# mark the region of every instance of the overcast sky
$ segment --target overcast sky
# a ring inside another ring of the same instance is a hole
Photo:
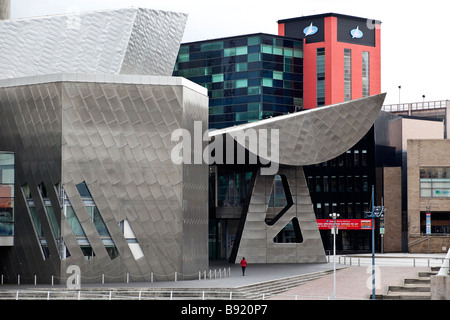
[[[132,7],[140,7],[181,12],[189,14],[183,42],[193,41],[260,32],[277,34],[277,20],[315,14],[332,12],[382,20],[382,91],[388,93],[386,103],[420,102],[424,94],[427,101],[450,99],[450,57],[450,22],[447,1],[430,0],[426,1],[412,0],[377,0],[373,1],[359,0],[281,0],[275,1],[247,0],[91,0],[12,0],[12,18],[20,18],[73,12]],[[399,93],[398,85],[402,87]]]

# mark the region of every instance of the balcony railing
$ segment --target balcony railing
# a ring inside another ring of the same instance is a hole
[[[417,111],[426,110],[443,109],[447,107],[447,101],[449,100],[441,100],[437,101],[430,101],[424,102],[406,103],[394,104],[384,105],[382,108],[383,111],[390,112],[398,112]]]

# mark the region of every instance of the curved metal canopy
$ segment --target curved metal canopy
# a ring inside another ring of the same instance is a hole
[[[293,113],[219,130],[213,130],[209,132],[209,137],[214,137],[220,135],[230,135],[242,146],[254,153],[260,158],[268,162],[273,161],[273,152],[278,152],[278,163],[293,166],[303,166],[325,162],[338,156],[350,149],[367,133],[374,123],[382,107],[386,94],[384,93],[368,97],[300,112]],[[258,135],[259,140],[249,139],[249,130],[254,130],[258,133],[265,131],[260,129],[267,129],[267,134],[261,142],[261,134]]]

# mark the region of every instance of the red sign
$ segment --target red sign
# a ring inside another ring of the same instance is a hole
[[[372,225],[372,221],[369,219],[336,219],[336,224],[338,229],[343,230],[371,230]],[[332,229],[333,227],[333,219],[317,219],[317,225],[318,223],[319,230],[323,230]]]

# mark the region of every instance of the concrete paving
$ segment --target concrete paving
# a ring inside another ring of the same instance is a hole
[[[223,262],[211,262],[209,267],[212,271],[213,279],[209,279],[209,272],[206,279],[202,278],[201,280],[169,281],[122,283],[88,284],[81,283],[82,288],[196,288],[234,288],[257,283],[299,275],[307,274],[316,272],[333,270],[334,264],[331,256],[328,263],[320,264],[254,264],[250,262],[243,277],[240,265]],[[376,294],[383,294],[389,285],[402,285],[404,278],[416,278],[419,272],[428,271],[430,266],[441,265],[445,254],[416,255],[400,253],[402,254],[377,254],[375,259],[376,271]],[[336,299],[368,299],[372,291],[372,279],[371,254],[346,256],[340,256],[336,264]],[[290,300],[315,299],[313,300],[331,299],[334,289],[334,274],[331,273],[323,277],[304,284],[280,294],[272,299]],[[2,285],[0,289],[8,289],[17,290],[50,288],[50,285]],[[222,277],[219,277],[219,269],[222,273]],[[64,287],[62,284],[54,287]],[[217,276],[214,280],[214,271]],[[228,274],[224,277],[224,271]]]

